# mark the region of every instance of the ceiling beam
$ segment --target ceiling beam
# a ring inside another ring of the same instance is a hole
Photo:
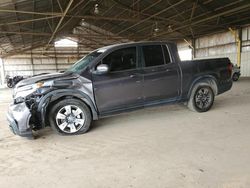
[[[62,13],[63,13],[63,9],[61,5],[60,0],[57,0],[57,3]],[[53,5],[53,4],[52,3],[52,5]]]
[[[103,20],[116,21],[120,21],[133,22],[137,22],[141,20],[142,19],[136,18],[131,18],[115,17],[99,16],[94,16],[88,15],[80,16],[76,15],[76,16],[67,15],[67,17],[79,18],[83,19],[98,20]],[[149,21],[147,22],[151,22],[153,21]]]
[[[121,11],[115,16],[116,18],[120,16],[128,10],[130,11],[133,10],[133,14],[134,12],[133,8],[132,10],[131,7],[132,7],[138,2],[141,0],[136,0],[138,1],[134,1],[132,4],[132,5],[129,6],[125,8],[125,9]],[[118,24],[114,26],[109,29],[111,31],[114,29],[112,28],[118,27],[120,27],[118,26],[124,23],[124,21],[120,23],[118,23]],[[118,5],[122,4],[114,0],[112,0],[114,4],[115,5],[119,4]],[[111,22],[107,22],[105,23],[100,27],[102,28],[106,26],[106,25],[110,23]],[[135,17],[134,15],[133,18]],[[124,6],[123,4],[122,6]]]
[[[15,13],[30,14],[40,15],[49,16],[61,16],[64,14],[56,12],[51,13],[53,12],[40,12],[28,11],[16,10],[4,9],[0,9],[0,12],[7,13]]]
[[[106,40],[120,40],[118,41],[126,40],[130,40],[130,39],[123,37],[119,36],[115,36],[111,34],[108,34],[103,32],[97,31],[97,30],[90,27],[86,28],[80,27],[81,28],[77,28],[80,30],[86,33],[82,33],[70,35],[68,35],[73,37],[75,36],[79,36],[80,39],[82,37],[80,36],[91,38]],[[94,31],[94,35],[93,33]],[[143,39],[142,37],[141,39]]]
[[[159,0],[157,1],[154,3],[153,3],[149,6],[140,11],[140,14],[144,13],[145,11],[151,8],[161,2],[163,0]],[[123,22],[120,23],[110,28],[109,31],[112,32],[114,28],[121,27],[119,26],[125,23]],[[139,1],[135,2],[129,7],[133,7],[135,3],[138,3]],[[120,15],[123,14],[126,10],[126,9],[120,13]],[[135,19],[137,18],[135,17],[139,15],[133,15],[135,16],[131,16]]]
[[[57,32],[63,21],[65,17],[65,16],[70,8],[70,7],[74,0],[70,0],[65,10],[62,15],[62,16],[59,21],[56,27],[49,40],[47,44],[45,49],[47,49],[47,48],[51,42],[54,38]]]
[[[195,10],[197,6],[198,0],[196,0],[193,4],[191,12],[190,19],[189,18],[190,22],[191,22],[195,12]]]
[[[139,30],[137,30],[137,33],[142,34],[140,33],[146,30],[151,29],[152,29],[152,25],[147,25],[149,26],[146,26]],[[168,19],[172,20],[179,15],[175,14],[174,15],[169,17]],[[190,11],[191,10],[193,9],[191,8],[192,9],[188,9],[184,11],[183,11],[179,14],[184,14]],[[130,34],[129,37],[134,36],[135,36],[134,32],[133,34]]]
[[[149,40],[153,38],[161,36],[167,34],[175,32],[178,30],[185,28],[202,23],[218,17],[233,13],[243,9],[249,8],[250,7],[250,3],[247,4],[230,9],[226,11],[219,11],[219,13],[212,13],[214,14],[210,16],[202,19],[200,19],[196,21],[189,23],[189,20],[185,21],[182,26],[176,28],[171,31],[164,31],[160,33],[156,36],[151,36],[145,39],[145,40]]]
[[[83,6],[78,10],[74,12],[74,15],[76,15],[83,11],[83,9],[87,6],[90,1],[86,2],[88,3],[84,3],[86,4]],[[73,18],[74,17],[70,17],[58,30],[59,31],[63,29],[66,25],[70,23]],[[85,1],[86,0],[82,0],[76,4],[70,11],[71,12],[77,7]]]
[[[33,0],[33,4],[32,8],[33,6],[33,11],[35,11],[35,7],[36,5],[35,0]],[[32,34],[31,41],[31,46],[33,46],[33,41],[34,37]],[[32,22],[32,31],[34,31],[34,22]],[[35,15],[32,15],[32,19],[34,20]]]
[[[86,36],[86,37],[81,36],[81,40],[79,41],[82,45],[83,44],[82,41],[86,40],[92,42],[90,43],[94,43],[94,45],[104,46],[108,44],[106,43],[101,42],[104,40],[98,41],[92,38]]]
[[[118,18],[122,15],[127,11],[134,14],[131,18],[134,20],[138,20],[136,22],[140,21],[142,19],[140,19],[138,11],[135,11],[133,8],[135,5],[136,4],[140,2],[140,0],[134,0],[132,4],[129,6],[127,6],[118,1],[114,0],[112,0],[113,4],[114,5],[110,7],[112,7],[117,6],[122,9],[119,13],[114,16],[114,18]],[[110,32],[112,32],[114,28],[120,28],[120,25],[124,24],[125,20],[118,22],[120,23],[115,23],[111,22],[114,20],[109,20],[102,25],[98,25],[98,27],[102,29],[107,30]],[[93,26],[95,24],[94,22]],[[136,15],[137,17],[134,16]],[[129,13],[128,15],[130,15]],[[109,29],[106,29],[107,28]]]
[[[64,17],[75,18],[90,20],[103,20],[118,21],[135,22],[141,21],[142,20],[138,18],[120,17],[112,17],[102,16],[94,15],[96,16],[88,15],[71,15],[69,14],[64,16]],[[62,13],[54,12],[42,12],[24,11],[14,10],[0,9],[0,12],[9,13],[20,13],[25,14],[40,15],[47,16],[62,17],[63,15]],[[154,22],[151,20],[147,20],[147,22]]]
[[[104,15],[112,10],[116,5],[116,3],[113,3],[113,4],[106,9],[106,10],[101,12],[100,15],[100,16],[104,16]],[[94,21],[93,25],[96,25],[96,21]],[[102,27],[108,22],[106,22],[100,27]]]
[[[97,35],[99,34],[92,35],[94,34],[80,34],[82,33],[74,34],[65,34],[61,33],[60,35],[64,35],[66,37],[74,37],[81,36],[93,38],[107,39],[128,39],[120,36],[116,36],[106,35],[104,33]],[[12,34],[25,35],[42,36],[51,36],[52,34],[53,33],[37,32],[27,32],[11,31],[0,31],[0,34]],[[142,39],[143,39],[143,37],[139,37]]]
[[[52,34],[53,33],[48,33],[38,32],[40,33],[36,32],[26,32],[12,31],[0,31],[0,34],[14,34],[27,35],[42,36],[51,36]]]
[[[86,42],[82,43],[81,42],[80,40],[79,42],[79,38],[76,39],[72,38],[70,39],[78,43],[78,47],[77,45],[78,51],[81,44],[82,45],[81,47],[85,46],[84,47],[84,48],[88,48],[92,49],[95,48],[91,45],[93,44],[87,44]],[[98,45],[98,47],[99,47],[99,46]]]
[[[197,21],[200,17],[202,19],[205,15],[207,18],[208,14],[207,12],[205,13],[203,13],[198,15],[194,17],[194,15],[192,16],[192,20],[196,19]],[[140,30],[137,30],[137,33],[141,34],[142,31],[146,31],[150,29],[152,29],[152,25],[149,25],[144,27]],[[237,3],[242,2],[242,0],[239,0],[233,3],[230,3],[221,7],[219,7],[215,10],[220,10],[225,7],[228,7],[228,5],[232,5],[231,6],[236,4]],[[186,9],[183,11],[179,13],[181,14],[185,14],[189,12],[193,12],[192,11],[194,7],[192,5],[192,8]],[[189,22],[188,21],[185,21],[180,24],[177,25],[173,24],[173,28],[181,26],[186,23],[188,22],[188,23],[192,23],[191,22],[189,18]],[[176,14],[172,16],[167,19],[173,20],[176,16],[177,16],[179,15]],[[128,35],[129,37],[134,36],[136,35],[134,34],[130,35]],[[197,3],[197,7],[196,8],[200,7],[201,8]],[[194,0],[193,0],[194,3],[196,1]],[[166,26],[166,30],[168,29]],[[221,26],[216,26],[219,27]],[[148,37],[150,37],[149,35]],[[147,38],[146,40],[148,40]],[[196,0],[197,1],[199,0]]]
[[[187,19],[180,13],[180,12],[175,5],[172,9],[175,11],[177,16],[183,20]],[[170,2],[168,1],[170,0],[166,0],[169,6],[170,6],[174,5]],[[181,20],[181,22],[182,22],[182,21]]]
[[[180,4],[186,1],[187,0],[182,0],[178,2],[158,12],[138,22],[129,27],[126,27],[128,28],[122,30],[117,33],[116,34],[118,35],[125,32],[126,31],[134,27],[139,25],[140,24],[144,23],[146,21],[150,20],[150,19],[159,15],[165,12],[170,9],[171,9]]]
[[[48,17],[45,17],[33,19],[23,20],[12,22],[0,23],[0,26],[8,25],[12,25],[24,23],[34,22],[44,20],[50,19],[58,17],[61,17],[59,16],[52,16]]]
[[[14,8],[14,10],[17,10],[16,4],[16,0],[12,0],[12,4]],[[19,21],[18,15],[19,14],[15,13],[15,18],[17,22]],[[24,40],[23,36],[21,36],[23,44],[24,47],[25,43],[24,45]],[[18,28],[21,33],[21,26],[22,25],[18,24],[20,26]]]
[[[113,2],[119,4],[117,5],[126,11],[130,12],[136,15],[138,15],[138,11],[137,11],[130,7],[124,4],[120,1],[114,0],[112,0]],[[149,20],[146,21],[148,22],[152,22],[159,21],[157,22],[164,21],[177,22],[179,21],[172,20],[168,18],[164,17],[160,17],[158,14],[157,16],[153,16],[155,17],[149,19]],[[142,16],[140,17],[144,16],[142,17],[147,18],[151,16],[151,14],[143,12],[139,12],[139,16],[137,17]],[[148,7],[152,8],[152,5],[156,3],[150,3],[152,4]]]
[[[132,5],[131,6],[127,6],[121,3],[120,1],[112,0],[114,2],[113,5],[107,10],[110,10],[110,8],[115,6],[117,5],[123,9],[119,14],[114,17],[114,18],[118,18],[121,15],[127,11],[131,12],[132,13],[137,14],[138,17],[134,17],[133,15],[132,21],[133,20],[136,22],[141,21],[142,17],[139,16],[147,17],[152,15],[151,14],[147,14],[145,11],[150,9],[161,2],[163,1],[161,0],[159,0],[153,3],[147,7],[142,10],[139,11],[139,15],[138,16],[138,11],[136,11],[131,7],[133,7],[135,3],[139,3],[139,0],[138,1],[134,1]],[[145,21],[145,22],[153,24],[157,21],[158,23],[163,24],[166,22],[176,23],[177,24],[181,24],[181,23],[171,18],[161,17],[157,16],[149,20]],[[113,23],[107,22],[102,25],[103,26],[97,26],[99,27],[103,29],[104,29],[106,25],[114,25]],[[116,25],[112,27],[110,27],[112,28],[108,30],[111,31],[115,28],[119,26]],[[135,33],[131,33],[130,35],[134,34]],[[125,20],[120,20],[123,21],[127,21]],[[121,25],[121,23],[117,24],[120,25]],[[95,24],[96,23],[92,24],[95,25]],[[110,21],[112,21],[111,19]],[[176,14],[175,15],[176,17]]]

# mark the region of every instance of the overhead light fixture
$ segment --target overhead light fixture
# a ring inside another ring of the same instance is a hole
[[[159,32],[158,22],[155,22],[155,26],[154,31],[155,33]]]
[[[168,28],[168,32],[172,32],[173,30],[171,25],[169,25]]]
[[[94,14],[99,14],[99,10],[98,6],[100,5],[96,4],[95,3],[94,10]]]
[[[85,26],[86,25],[85,20],[86,19],[82,19],[80,23],[81,26]]]
[[[158,26],[158,22],[155,22],[153,30],[153,36],[157,36],[157,34],[159,31],[160,30]]]

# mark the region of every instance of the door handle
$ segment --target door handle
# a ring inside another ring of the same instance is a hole
[[[128,76],[131,78],[138,77],[139,75],[139,77],[143,74],[139,73],[133,73]]]

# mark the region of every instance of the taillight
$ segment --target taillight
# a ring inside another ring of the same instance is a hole
[[[227,69],[230,76],[232,75],[232,71],[233,67],[232,63],[228,63]]]

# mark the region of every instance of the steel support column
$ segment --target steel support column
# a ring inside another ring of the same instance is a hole
[[[235,39],[237,47],[237,66],[240,67],[241,65],[241,59],[242,43],[242,29],[241,27],[238,31],[236,30],[231,29],[233,28],[229,28],[229,29],[231,32],[235,37]]]

